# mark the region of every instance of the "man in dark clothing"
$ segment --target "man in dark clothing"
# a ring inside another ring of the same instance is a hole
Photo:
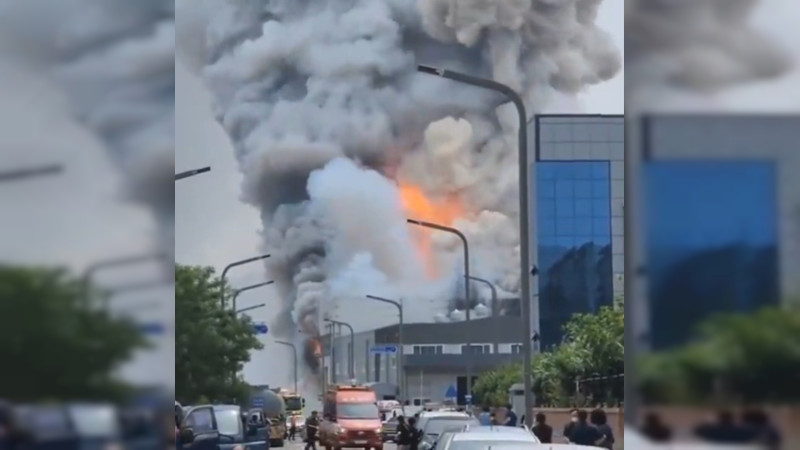
[[[757,409],[751,409],[744,412],[742,416],[742,421],[744,425],[750,429],[753,435],[753,441],[762,444],[769,450],[776,450],[780,448],[782,439],[780,433],[774,425],[770,421],[768,416],[763,410]]]
[[[421,437],[421,433],[416,427],[416,419],[412,417],[408,420],[408,424],[407,428],[409,437],[408,450],[418,450]]]
[[[562,435],[567,442],[569,442],[569,438],[571,431],[574,427],[578,420],[577,415],[578,410],[573,408],[570,412],[570,422],[563,427]]]
[[[716,423],[709,423],[698,426],[694,431],[696,436],[706,441],[715,443],[738,444],[742,444],[752,442],[754,436],[752,431],[735,423],[733,414],[729,411],[723,410],[718,413],[717,419]]]
[[[577,417],[577,421],[571,429],[567,437],[570,443],[589,446],[599,446],[604,440],[604,436],[595,427],[588,423],[588,413],[584,410],[579,410],[576,415]]]
[[[655,442],[669,442],[672,437],[672,431],[664,424],[656,413],[648,413],[645,417],[644,424],[642,428],[642,432],[646,437]]]
[[[537,413],[535,417],[535,424],[532,429],[533,434],[536,436],[541,443],[552,443],[552,437],[553,431],[552,427],[546,424],[546,416],[542,413]]]
[[[408,425],[404,416],[398,416],[397,435],[397,442],[396,442],[398,449],[403,450],[407,450],[410,444],[411,438],[410,430]],[[412,417],[410,420],[414,420]]]
[[[506,420],[504,425],[514,427],[516,427],[518,422],[518,418],[514,411],[512,409],[512,404],[511,406],[510,404],[506,406],[507,411],[506,414]]]
[[[317,437],[319,429],[319,420],[317,411],[312,411],[311,415],[306,421],[306,443],[305,450],[317,450],[316,445]]]

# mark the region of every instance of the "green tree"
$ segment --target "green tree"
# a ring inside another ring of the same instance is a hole
[[[103,308],[88,301],[87,287],[81,280],[62,269],[36,268],[2,265],[0,269],[0,362],[0,384],[3,388],[0,397],[24,401],[116,398],[127,393],[128,386],[114,376],[114,370],[132,357],[134,350],[146,347],[145,341],[135,324],[123,319],[111,317]]]
[[[564,327],[565,337],[562,343],[550,351],[535,355],[532,361],[533,385],[538,404],[565,406],[588,402],[614,403],[622,400],[623,379],[617,377],[624,373],[624,301],[620,298],[614,306],[604,306],[595,314],[576,314]],[[523,380],[522,366],[517,363],[499,368],[481,375],[474,387],[474,394],[478,402],[497,405],[507,402],[509,387]],[[576,385],[581,395],[576,398]]]
[[[788,307],[772,307],[748,314],[722,314],[711,318],[699,326],[696,340],[681,348],[648,356],[640,362],[641,388],[646,399],[651,402],[675,401],[696,403],[721,402],[779,402],[800,401],[800,389],[796,381],[800,368],[800,309],[789,301]]]
[[[238,374],[249,360],[251,351],[263,348],[253,331],[253,325],[248,317],[235,315],[232,311],[223,309],[220,304],[221,289],[230,290],[210,267],[176,265],[175,269],[176,359],[175,364],[176,398],[183,402],[194,403],[202,397],[215,401],[243,401],[249,390],[246,384],[232,374]]]

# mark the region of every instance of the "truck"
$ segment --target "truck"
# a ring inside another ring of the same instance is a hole
[[[283,399],[275,390],[267,388],[255,389],[251,397],[250,406],[251,410],[261,410],[265,419],[269,424],[269,437],[270,447],[283,447],[286,439],[286,406]]]
[[[292,420],[294,420],[297,436],[300,437],[304,436],[305,420],[304,410],[306,402],[304,398],[296,392],[280,388],[275,391],[283,400],[285,405],[286,419],[285,425],[288,431],[291,426]]]

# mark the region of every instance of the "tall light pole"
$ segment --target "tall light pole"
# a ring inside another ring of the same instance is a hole
[[[335,325],[342,326],[348,328],[350,335],[350,339],[348,361],[348,367],[349,377],[351,380],[355,378],[354,367],[354,331],[353,327],[349,324],[345,322],[329,319],[325,319],[325,321]]]
[[[99,261],[91,264],[85,269],[82,277],[82,281],[88,300],[89,290],[94,277],[97,273],[103,270],[134,265],[153,260],[163,260],[168,258],[163,252],[154,252],[135,255],[127,256]],[[129,288],[127,290],[133,290]]]
[[[486,285],[490,288],[492,299],[492,310],[493,330],[494,338],[493,353],[498,355],[499,349],[499,343],[500,339],[499,334],[499,314],[497,292],[495,285],[487,280],[479,277],[469,276],[470,280],[482,283]]]
[[[290,347],[293,352],[293,356],[294,368],[293,372],[294,390],[295,394],[299,393],[298,392],[298,357],[296,345],[292,343],[285,341],[279,340],[274,341],[278,344]]]
[[[203,173],[210,172],[211,168],[207,166],[207,167],[200,168],[182,172],[175,174],[175,181],[176,181]]]
[[[403,368],[404,358],[404,337],[403,333],[404,325],[404,319],[403,306],[401,302],[390,299],[372,295],[366,295],[366,298],[376,301],[393,305],[397,307],[399,315],[398,338],[397,373],[397,379],[398,389],[401,394],[401,400],[405,400],[405,388]]]
[[[119,295],[146,290],[155,289],[167,285],[171,281],[165,280],[158,280],[147,282],[133,283],[119,286],[106,290],[105,303],[105,307],[107,310],[113,297]]]
[[[43,166],[18,169],[8,171],[0,172],[0,182],[8,182],[19,181],[25,179],[59,174],[63,172],[63,166],[60,164],[52,164]]]
[[[466,236],[459,230],[455,228],[434,223],[412,219],[407,219],[407,223],[419,226],[443,231],[457,236],[461,239],[463,246],[465,294],[466,302],[465,306],[466,318],[468,324],[471,318],[470,311],[471,311],[470,284],[471,278],[469,268],[469,246]],[[466,346],[467,350],[466,361],[466,395],[471,396],[472,388],[472,367],[473,351],[470,334],[466,332]]]
[[[262,308],[266,306],[265,302],[260,304],[255,305],[248,307],[246,307],[241,309],[235,310],[235,314],[239,315],[238,314]]]
[[[536,242],[531,246],[530,237],[536,238],[535,233],[531,236],[529,232],[531,228],[536,229],[536,219],[535,214],[529,214],[529,194],[531,186],[535,186],[535,182],[529,183],[530,176],[535,174],[535,167],[529,167],[528,157],[527,130],[528,119],[524,103],[519,94],[510,87],[504,84],[448,70],[418,64],[417,70],[422,73],[428,74],[500,93],[517,108],[519,122],[518,139],[520,236],[521,313],[524,319],[523,357],[525,400],[525,409],[526,424],[531,427],[532,421],[533,398],[532,391],[532,370],[531,366],[532,352],[531,338],[534,327],[532,323],[532,309],[530,291],[530,277],[535,276],[537,271],[535,266],[531,266],[530,259],[537,260],[536,253],[537,249]]]
[[[237,302],[237,298],[241,293],[261,287],[273,284],[275,281],[268,281],[254,284],[237,289],[234,291],[234,295],[232,297],[232,309],[236,311]]]
[[[220,298],[221,305],[221,309],[225,309],[225,285],[227,272],[232,268],[254,262],[258,261],[263,260],[270,257],[269,253],[241,260],[235,261],[227,265],[223,270],[221,277],[222,284]]]

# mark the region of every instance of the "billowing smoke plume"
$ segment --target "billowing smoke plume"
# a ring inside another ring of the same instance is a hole
[[[739,84],[777,77],[785,73],[791,66],[789,56],[750,25],[751,14],[760,0],[741,0],[731,1],[707,0],[666,2],[658,0],[629,0],[625,2],[626,98],[627,106],[651,109],[664,103],[665,93],[675,94],[681,91],[694,93],[715,91]]]
[[[308,334],[318,334],[322,315],[348,307],[366,321],[364,293],[404,298],[431,321],[437,307],[448,314],[442,300],[452,295],[452,281],[426,282],[411,231],[407,228],[395,180],[417,186],[433,199],[457,197],[466,212],[453,223],[467,233],[475,257],[471,267],[512,295],[519,290],[516,144],[514,135],[517,124],[513,109],[495,94],[415,72],[417,62],[444,67],[505,82],[522,94],[532,114],[541,110],[553,96],[576,94],[589,85],[612,78],[620,69],[620,55],[594,23],[601,0],[331,0],[323,2],[306,0],[178,1],[178,42],[188,66],[199,69],[214,96],[216,116],[232,139],[243,176],[243,199],[262,210],[264,244],[272,254],[267,267],[281,290],[286,313],[278,323],[292,323]],[[435,234],[433,243],[446,268],[457,263],[461,244],[447,235]]]
[[[129,199],[150,209],[158,222],[161,248],[170,255],[174,249],[174,2],[161,0],[32,0],[23,2],[7,0],[0,2],[0,27],[2,31],[4,47],[51,73],[68,97],[74,115],[104,143],[113,161],[124,175],[127,188],[124,193]]]

